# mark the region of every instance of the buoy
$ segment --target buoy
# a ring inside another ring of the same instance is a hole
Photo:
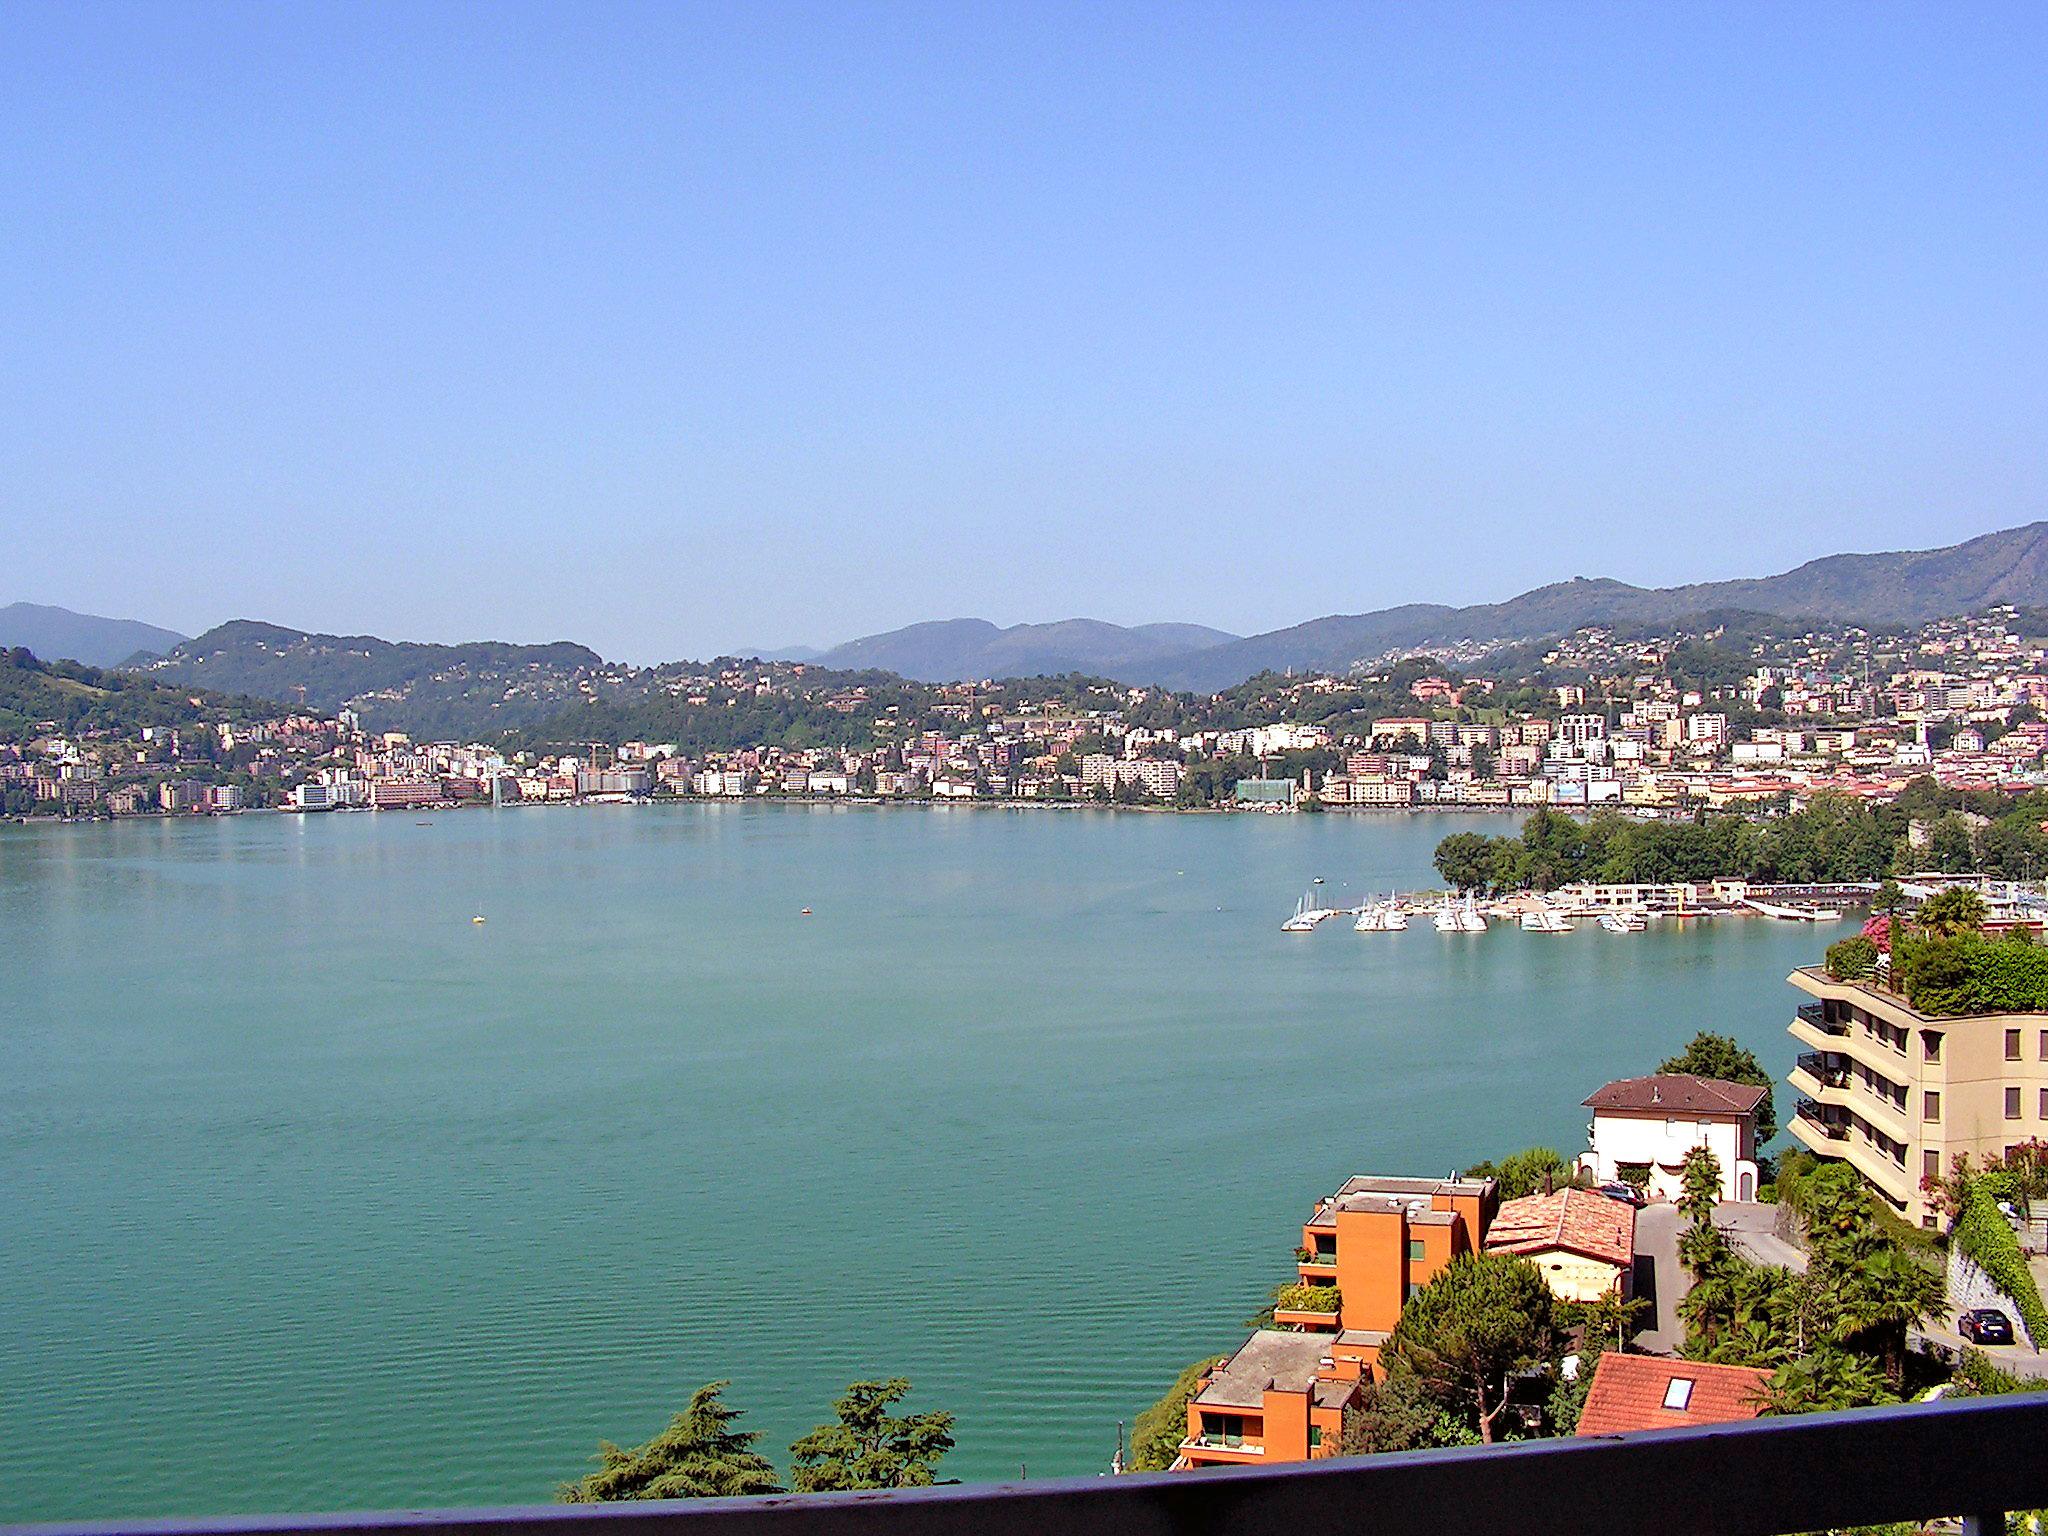
[[[812,909],[806,907],[801,910],[800,916],[801,915],[807,916],[812,915]]]

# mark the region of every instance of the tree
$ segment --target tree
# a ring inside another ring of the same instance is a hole
[[[1906,899],[1902,888],[1896,880],[1886,877],[1880,884],[1872,904],[1874,913],[1887,917],[1897,914],[1904,909]]]
[[[1184,1369],[1164,1396],[1136,1417],[1132,1430],[1132,1468],[1137,1471],[1162,1471],[1170,1469],[1179,1454],[1179,1447],[1187,1435],[1187,1404],[1195,1394],[1201,1375],[1226,1357],[1218,1356],[1195,1362]]]
[[[1695,1035],[1683,1053],[1660,1064],[1658,1073],[1681,1073],[1763,1087],[1765,1092],[1757,1107],[1757,1145],[1762,1148],[1775,1136],[1776,1128],[1772,1078],[1761,1067],[1754,1053],[1740,1046],[1731,1038],[1703,1031]]]
[[[955,1445],[951,1432],[955,1419],[950,1412],[933,1412],[896,1416],[886,1411],[912,1389],[907,1378],[853,1382],[834,1406],[836,1422],[819,1426],[792,1445],[792,1487],[797,1492],[813,1492],[931,1486],[936,1462]]]
[[[1436,870],[1449,885],[1461,891],[1485,889],[1490,881],[1489,864],[1490,840],[1480,833],[1460,833],[1444,838],[1438,846],[1433,860]]]
[[[1918,926],[1937,938],[1953,938],[1965,932],[1980,930],[1987,914],[1986,902],[1975,891],[1962,887],[1951,887],[1937,893],[1923,904],[1915,915]]]
[[[1501,1199],[1513,1199],[1569,1187],[1577,1180],[1577,1167],[1551,1148],[1538,1146],[1516,1153],[1502,1161],[1496,1174]]]
[[[1708,1147],[1698,1146],[1688,1152],[1681,1167],[1681,1192],[1677,1208],[1696,1226],[1709,1223],[1722,1186],[1722,1169],[1718,1158]]]
[[[1412,1375],[1426,1396],[1475,1430],[1482,1444],[1493,1442],[1495,1424],[1506,1407],[1510,1382],[1517,1372],[1552,1363],[1557,1355],[1558,1330],[1554,1300],[1541,1274],[1527,1260],[1499,1254],[1461,1256],[1409,1298],[1386,1346],[1390,1376]]]
[[[628,1450],[602,1441],[597,1457],[599,1470],[557,1489],[559,1500],[568,1503],[752,1495],[780,1492],[773,1465],[751,1448],[760,1435],[730,1428],[741,1412],[724,1404],[719,1395],[730,1382],[717,1381],[701,1386],[663,1432],[645,1444]]]

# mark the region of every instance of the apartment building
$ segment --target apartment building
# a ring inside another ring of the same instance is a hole
[[[1788,1125],[1793,1137],[1818,1155],[1845,1160],[1855,1167],[1895,1212],[1926,1227],[1936,1224],[1921,1181],[1946,1172],[1954,1156],[1966,1154],[1977,1161],[2027,1140],[2048,1137],[2048,1013],[2000,1013],[1948,1018],[1923,1015],[1902,998],[1865,983],[1835,981],[1817,967],[1794,971],[1789,982],[1813,1000],[1800,1006],[1788,1030],[1805,1048],[1788,1080],[1802,1096]]]
[[[1334,1454],[1345,1409],[1355,1402],[1409,1296],[1461,1255],[1478,1252],[1499,1205],[1498,1186],[1492,1179],[1440,1179],[1356,1176],[1317,1204],[1304,1224],[1296,1257],[1300,1285],[1336,1291],[1335,1311],[1275,1308],[1275,1328],[1256,1331],[1237,1352],[1202,1378],[1188,1405],[1188,1427],[1180,1458],[1181,1466],[1269,1464]]]

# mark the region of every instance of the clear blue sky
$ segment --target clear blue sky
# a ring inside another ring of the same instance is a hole
[[[1928,546],[2048,513],[2048,6],[1207,5],[14,5],[0,20],[0,593],[196,629],[232,616],[426,639],[573,637],[636,660],[841,637],[928,617],[1188,619],[1246,631],[1408,600],[1483,601],[1575,573],[1656,583],[1764,573],[1834,549]]]

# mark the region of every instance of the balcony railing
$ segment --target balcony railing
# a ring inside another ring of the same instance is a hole
[[[1825,1006],[1817,1001],[1801,1005],[1796,1010],[1797,1016],[1802,1022],[1831,1035],[1845,1036],[1848,1032],[1848,1024],[1843,1021],[1831,1021],[1826,1017]]]
[[[1811,1100],[1803,1099],[1797,1103],[1795,1113],[1829,1139],[1842,1140],[1847,1138],[1848,1130],[1847,1123],[1825,1119],[1823,1108]]]
[[[1846,1067],[1829,1064],[1826,1056],[1820,1053],[1802,1053],[1797,1058],[1797,1067],[1828,1088],[1847,1088],[1850,1084],[1850,1072]]]
[[[2001,1536],[2004,1511],[2048,1507],[2048,1394],[2021,1394],[1644,1433],[1206,1471],[846,1494],[624,1504],[152,1522],[116,1521],[43,1529],[71,1536],[967,1536],[1167,1536],[1298,1536],[1303,1530],[1456,1530],[1463,1536],[1694,1536],[1758,1536],[1962,1515],[1966,1536]]]

